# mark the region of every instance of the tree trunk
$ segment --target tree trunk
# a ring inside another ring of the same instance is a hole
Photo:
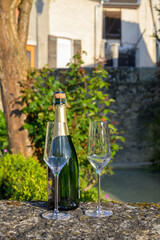
[[[22,103],[21,98],[23,90],[23,85],[27,80],[27,74],[29,65],[25,47],[28,34],[27,26],[28,26],[30,12],[32,4],[32,1],[28,0],[1,0],[0,5],[0,72],[2,96],[2,100],[6,122],[9,144],[9,150],[13,153],[22,153],[25,157],[33,154],[32,146],[30,141],[28,131],[23,129],[23,125],[25,121],[25,116],[22,112]],[[16,21],[16,10],[18,6],[21,12],[22,10],[21,19],[19,19],[19,25]],[[22,27],[22,19],[24,24]]]

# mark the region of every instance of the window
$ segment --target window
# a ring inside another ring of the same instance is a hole
[[[70,62],[72,58],[72,56],[78,54],[76,53],[81,51],[81,40],[76,39],[76,40],[66,38],[55,36],[49,35],[48,38],[48,63],[49,67],[56,68],[66,68],[66,64]]]
[[[35,66],[35,46],[29,45],[26,46],[27,54],[30,64],[30,65],[33,69]]]
[[[108,11],[104,11],[104,15],[103,30],[103,38],[106,39],[120,39],[121,37],[121,13],[117,11],[116,12]]]
[[[69,39],[61,38],[57,38],[57,68],[66,68],[67,63],[69,63],[72,57],[72,53],[71,49],[72,47],[71,40]]]

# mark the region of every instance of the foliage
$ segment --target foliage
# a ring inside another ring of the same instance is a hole
[[[46,127],[47,121],[54,121],[53,95],[55,91],[64,90],[66,94],[68,103],[68,109],[67,113],[69,130],[77,153],[80,169],[80,179],[81,189],[85,188],[87,184],[92,186],[95,181],[95,172],[89,163],[86,156],[87,146],[87,137],[89,121],[89,118],[92,118],[104,120],[108,120],[109,124],[111,137],[112,157],[113,158],[115,154],[120,148],[116,140],[125,140],[119,134],[116,128],[108,117],[108,113],[115,113],[108,108],[114,100],[110,98],[107,92],[109,84],[106,80],[108,72],[100,65],[88,72],[80,66],[83,64],[81,54],[77,54],[69,65],[69,69],[63,71],[59,74],[55,74],[54,69],[44,68],[40,71],[34,70],[30,73],[28,83],[25,87],[25,91],[23,95],[23,102],[25,102],[26,106],[23,110],[27,115],[27,122],[24,127],[28,129],[39,159],[42,155],[44,146]],[[111,173],[111,169],[109,166],[104,170]]]
[[[0,155],[1,155],[5,152],[8,147],[8,140],[7,133],[6,124],[4,114],[0,109]]]
[[[15,155],[8,154],[4,155],[6,156],[0,157],[0,198],[16,200],[20,201],[41,200],[47,200],[47,183],[46,179],[47,179],[46,169],[41,166],[39,162],[32,157],[27,158],[27,159],[23,156],[19,154]]]
[[[46,128],[46,123],[49,121],[53,121],[54,119],[53,102],[53,95],[56,90],[57,89],[62,86],[61,85],[59,81],[55,81],[54,82],[54,77],[50,75],[54,73],[52,69],[43,68],[41,71],[33,70],[30,73],[28,77],[28,81],[26,86],[25,87],[25,92],[23,96],[23,102],[25,102],[26,106],[27,107],[23,108],[23,112],[27,115],[27,122],[24,127],[24,128],[28,129],[32,142],[35,147],[35,152],[39,159],[42,159],[44,145]]]
[[[81,191],[80,198],[82,202],[97,202],[98,196],[97,188],[95,187],[91,187],[89,191]]]

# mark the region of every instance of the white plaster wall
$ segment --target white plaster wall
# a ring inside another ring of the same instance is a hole
[[[41,14],[39,13],[37,14],[38,22],[37,21],[38,35],[38,68],[42,68],[44,65],[48,64],[48,43],[49,25],[49,3],[45,0],[43,0],[44,5],[43,6],[43,10]]]
[[[103,49],[102,49],[104,45],[102,44],[103,34],[103,7],[101,6],[96,8],[98,9],[97,10],[98,13],[96,23],[97,21],[97,27],[96,42],[96,47],[97,51],[96,56],[97,54],[96,58],[99,59],[102,57],[103,59],[103,53],[101,52],[105,50]],[[94,27],[94,22],[93,25]],[[95,50],[95,45],[94,48]],[[97,6],[97,4],[95,5]]]
[[[139,57],[140,67],[147,66],[153,67],[156,63],[156,51],[155,38],[153,37],[154,31],[154,27],[152,19],[151,10],[149,3],[147,0],[148,4],[146,4],[146,0],[142,0],[141,3],[141,4],[138,10],[139,23],[139,27],[141,34],[145,29],[145,34],[144,32],[143,37],[139,43],[138,47],[139,49]]]
[[[137,10],[133,9],[122,9],[121,12],[121,43],[122,47],[125,46],[129,46],[134,47],[137,41],[138,41],[139,35],[138,18],[137,14]]]
[[[31,10],[29,25],[28,39],[27,43],[28,45],[32,45],[36,46],[37,42],[36,35],[36,30],[37,32],[36,27],[36,13],[37,15],[36,11],[36,7],[34,3]]]
[[[94,16],[95,6],[99,3],[98,1],[82,0],[66,0],[58,0],[54,2],[50,0],[49,21],[49,32],[51,35],[73,39],[78,39],[82,41],[82,50],[87,52],[87,56],[84,56],[84,60],[86,65],[91,64],[93,64],[94,60]],[[100,21],[99,24],[103,23],[102,22],[102,17],[101,10],[99,8],[100,12],[99,17]],[[102,31],[101,29],[99,35],[98,33],[98,38],[102,38]],[[97,47],[101,44],[97,43]]]
[[[43,1],[37,1],[40,3],[38,12],[37,13],[36,2],[35,0],[32,7],[30,18],[29,29],[28,39],[27,44],[36,46],[36,66],[37,68],[41,68],[48,64],[48,44],[49,24],[49,12],[48,7],[49,9],[49,3],[45,0],[41,0]]]

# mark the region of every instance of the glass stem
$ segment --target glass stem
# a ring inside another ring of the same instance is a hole
[[[55,206],[54,213],[57,214],[59,213],[58,208],[58,187],[59,175],[56,175],[55,178]]]
[[[98,174],[97,172],[98,178],[98,196],[97,209],[99,212],[101,210],[100,205],[100,174],[101,176],[100,171]]]

